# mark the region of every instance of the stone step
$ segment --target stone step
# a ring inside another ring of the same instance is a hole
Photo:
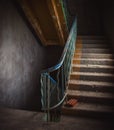
[[[78,35],[77,38],[77,40],[83,39],[83,40],[87,39],[90,40],[104,40],[106,38],[103,36],[97,36],[91,35],[87,36],[89,35],[83,35],[85,36]]]
[[[106,73],[113,73],[114,71],[114,66],[104,65],[95,65],[87,64],[89,65],[83,64],[72,64],[72,71],[76,72],[80,72],[78,71],[83,72],[93,72]]]
[[[96,44],[100,43],[98,44],[107,44],[108,42],[106,39],[102,38],[97,39],[96,37],[96,39],[90,38],[91,39],[86,38],[82,39],[81,38],[77,38],[76,41],[78,43],[87,44],[85,43],[89,44],[88,43],[92,44],[92,43]],[[109,44],[108,43],[108,45],[109,45]]]
[[[106,43],[108,42],[104,39],[105,40],[101,39],[82,39],[82,44],[108,44],[109,45],[109,43]]]
[[[97,104],[87,103],[82,102],[78,102],[74,107],[66,107],[63,105],[62,109],[62,113],[67,115],[78,116],[94,117],[97,117],[100,118],[98,117],[102,118],[100,117],[105,118],[114,118],[114,106],[101,105]]]
[[[109,48],[109,45],[105,44],[98,44],[100,43],[94,44],[92,43],[91,45],[90,43],[88,44],[89,43],[85,44],[77,43],[76,45],[76,49],[79,48],[89,48],[87,49],[92,48],[105,48],[103,49],[108,48]]]
[[[88,48],[90,49],[86,48],[77,48],[75,51],[75,53],[95,53],[99,54],[97,53],[102,54],[111,54],[113,53],[109,50],[111,49],[100,49],[96,48],[98,49],[94,48],[96,49],[90,48],[92,49]]]
[[[95,103],[101,104],[105,104],[111,106],[109,105],[114,105],[114,93],[100,92],[87,91],[83,91],[82,89],[82,91],[78,90],[67,90],[67,98],[69,99],[74,98],[78,100],[80,102]]]
[[[103,81],[108,82],[114,82],[114,74],[102,73],[97,73],[83,72],[72,72],[70,76],[70,79],[73,80],[85,80],[89,82],[90,81],[98,81],[103,82],[101,81],[105,82]]]
[[[80,43],[83,44],[108,44],[109,47],[109,43],[104,39],[77,39],[76,44]]]
[[[107,92],[114,93],[114,83],[106,82],[91,81],[87,82],[89,81],[77,80],[71,80],[69,81],[69,85],[68,89],[71,90],[78,90],[83,91],[81,90],[87,91],[102,92]]]
[[[113,59],[114,57],[114,55],[112,54],[102,54],[88,53],[75,53],[74,56],[74,58],[88,58],[101,59]]]
[[[93,65],[108,65],[113,66],[114,64],[114,59],[99,59],[85,58],[74,58],[73,60],[73,64],[80,64]]]

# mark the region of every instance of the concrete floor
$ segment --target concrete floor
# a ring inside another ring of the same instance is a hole
[[[105,119],[92,119],[88,118],[76,117],[63,116],[62,115],[61,120],[58,124],[58,122],[54,122],[48,123],[43,120],[44,115],[43,113],[33,112],[28,111],[20,110],[5,108],[0,108],[0,130],[113,130],[114,128],[114,126],[113,121]]]

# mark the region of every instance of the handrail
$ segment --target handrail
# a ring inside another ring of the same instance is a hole
[[[74,55],[76,39],[77,31],[77,23],[76,18],[75,18],[67,40],[60,59],[58,63],[54,66],[44,70],[41,73],[41,94],[42,110],[46,111],[47,113],[47,119],[49,122],[50,110],[55,109],[60,106],[63,102],[67,94],[66,95],[66,90],[70,73],[71,69],[71,64],[73,55]]]

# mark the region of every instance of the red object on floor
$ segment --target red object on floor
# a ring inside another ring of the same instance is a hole
[[[76,105],[77,104],[77,100],[75,99],[70,99],[66,102],[65,106],[68,107],[72,107]]]

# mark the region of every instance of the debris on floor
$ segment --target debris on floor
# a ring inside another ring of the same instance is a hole
[[[68,107],[72,107],[76,105],[78,101],[75,99],[68,99],[70,100],[66,101],[65,106]]]

